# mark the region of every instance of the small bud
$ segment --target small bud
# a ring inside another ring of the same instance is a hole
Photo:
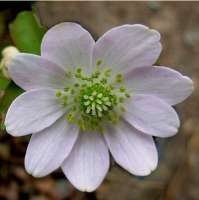
[[[8,71],[8,67],[10,64],[13,58],[18,54],[19,54],[19,50],[15,47],[13,46],[9,46],[5,48],[4,48],[2,52],[2,59],[0,63],[0,69],[5,77],[9,79],[10,79],[9,73]]]

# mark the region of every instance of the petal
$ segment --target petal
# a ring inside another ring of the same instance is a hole
[[[76,188],[80,190],[89,192],[93,191],[100,185],[109,169],[109,155],[107,146],[106,146],[102,136],[98,133],[90,132],[81,133],[70,155],[65,161],[62,166],[64,172],[67,177]]]
[[[25,158],[25,167],[28,173],[36,177],[41,177],[46,175],[50,173],[60,167],[65,158],[69,155],[76,140],[78,135],[78,127],[67,123],[67,122],[64,116],[56,122],[51,126],[40,132],[32,135],[30,142],[28,146]]]
[[[13,59],[11,64],[9,67],[9,73],[16,84],[23,88],[25,90],[37,89],[46,88],[63,88],[64,86],[64,82],[66,78],[65,75],[64,70],[55,64],[39,56],[31,54],[21,53],[14,58]]]
[[[74,23],[70,23],[66,22],[67,23],[61,23],[51,28],[45,35],[42,42],[41,47],[41,56],[53,61],[61,66],[65,69],[71,69],[75,67],[81,67],[85,69],[89,70],[91,63],[91,59],[93,47],[95,42],[94,41],[91,35],[84,29],[79,25]]]
[[[133,126],[137,129],[147,134],[160,137],[168,137],[172,136],[176,134],[180,125],[180,122],[177,114],[173,108],[162,100],[154,96],[146,95],[134,95],[131,100],[127,103],[127,111],[125,112],[123,117]]]
[[[135,175],[142,176],[149,175],[157,166],[158,160],[158,156],[155,144],[153,140],[152,136],[146,135],[141,132],[140,132],[128,124],[127,122],[121,121],[119,125],[117,126],[107,128],[109,129],[105,132],[104,136],[109,148],[112,155],[115,160],[118,164],[129,172]]]
[[[154,95],[164,100],[171,105],[174,105],[183,101],[184,100],[192,93],[193,89],[193,83],[191,79],[185,76],[174,70],[170,69],[166,67],[143,67],[145,68],[141,68],[133,70],[129,73],[126,76],[126,85],[129,90],[133,93],[140,94],[147,94]]]
[[[6,129],[8,133],[14,136],[20,136],[33,133],[38,132],[48,127],[52,124],[65,113],[65,110],[56,97],[54,90],[46,89],[42,89],[36,90],[26,92],[21,95],[15,99],[8,110],[5,121]]]
[[[102,67],[110,67],[116,72],[123,71],[127,71],[131,69],[140,67],[149,66],[153,65],[156,61],[161,51],[160,36],[158,32],[147,27],[142,25],[137,24],[135,25],[125,25],[114,28],[104,34],[96,43],[94,49],[93,64],[94,66],[97,60],[102,60]]]

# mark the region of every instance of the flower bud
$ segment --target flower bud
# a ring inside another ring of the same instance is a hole
[[[19,52],[19,51],[16,47],[12,46],[7,46],[9,47],[5,47],[2,52],[2,59],[0,63],[0,69],[5,77],[9,79],[10,79],[9,73],[8,71],[8,67],[12,60]]]

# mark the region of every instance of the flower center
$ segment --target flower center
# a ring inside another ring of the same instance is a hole
[[[57,90],[56,95],[62,105],[67,108],[67,114],[66,118],[68,122],[73,123],[79,126],[81,130],[86,131],[95,130],[103,132],[103,125],[109,122],[115,124],[118,120],[123,111],[125,113],[124,101],[131,96],[126,92],[126,88],[122,85],[123,81],[123,77],[122,74],[117,74],[113,76],[111,69],[108,68],[100,71],[99,68],[101,61],[96,62],[96,68],[91,75],[86,75],[81,68],[77,68],[74,72],[68,71],[66,75],[68,80],[72,84],[67,84],[64,88],[64,90]]]
[[[92,117],[94,116],[100,118],[107,114],[113,109],[115,104],[116,104],[116,98],[115,96],[110,89],[99,83],[95,83],[90,86],[87,87],[83,90],[82,91],[80,97],[80,101],[81,109],[85,115]]]

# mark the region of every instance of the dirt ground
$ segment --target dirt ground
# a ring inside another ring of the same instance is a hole
[[[28,138],[13,138],[5,134],[0,136],[0,139],[3,144],[0,147],[0,199],[13,200],[71,200],[199,200],[199,93],[199,2],[36,2],[36,10],[43,25],[50,27],[59,22],[68,21],[78,22],[91,32],[96,39],[106,31],[112,27],[126,23],[130,24],[139,23],[147,25],[154,29],[158,30],[162,36],[163,51],[159,60],[158,64],[171,67],[189,76],[194,80],[195,90],[191,97],[176,107],[178,113],[181,119],[181,128],[177,136],[167,139],[158,139],[160,154],[159,166],[157,170],[148,177],[144,178],[135,177],[129,174],[117,166],[113,166],[107,177],[101,186],[95,193],[87,194],[79,192],[73,188],[60,171],[41,179],[36,179],[29,176],[24,170],[23,161],[28,140]]]

